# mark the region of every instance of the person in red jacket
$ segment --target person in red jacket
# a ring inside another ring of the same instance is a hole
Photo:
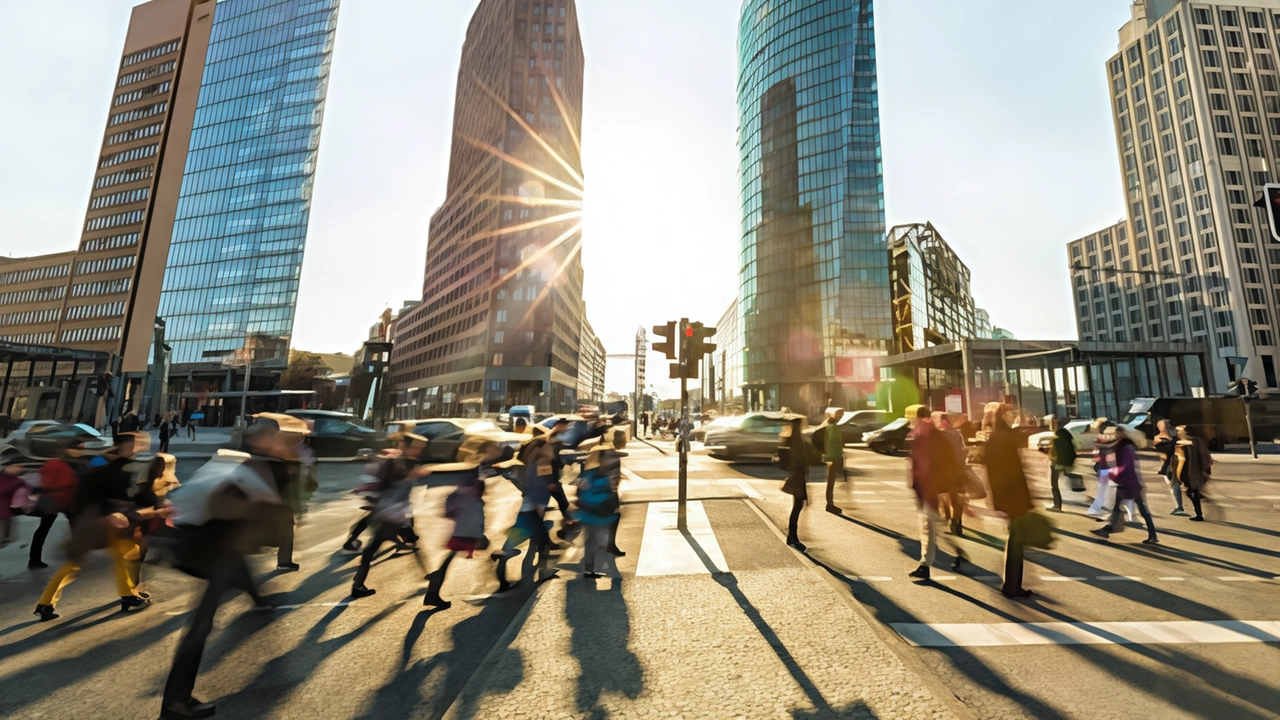
[[[41,569],[49,567],[42,559],[43,546],[59,514],[70,519],[69,512],[77,492],[77,478],[85,464],[82,457],[83,445],[78,441],[74,441],[63,449],[57,457],[47,461],[39,469],[40,485],[33,493],[37,500],[37,512],[40,522],[32,537],[28,565],[28,569]]]
[[[910,477],[912,489],[916,492],[920,514],[921,552],[920,565],[908,576],[919,579],[929,579],[931,566],[936,556],[939,518],[939,497],[951,494],[961,482],[963,469],[949,439],[935,426],[928,409],[922,405],[916,412],[917,424],[912,434]],[[947,537],[955,558],[951,568],[958,570],[967,557],[956,541]]]

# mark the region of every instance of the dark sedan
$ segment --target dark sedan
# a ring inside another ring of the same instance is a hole
[[[354,415],[325,411],[291,411],[287,413],[307,420],[312,426],[312,431],[307,437],[307,443],[317,457],[344,458],[367,458],[388,446],[387,434],[356,424]]]
[[[899,418],[881,428],[867,433],[862,437],[869,449],[882,454],[895,454],[900,450],[908,450],[911,445],[910,433],[912,429],[908,418]]]
[[[733,461],[750,459],[755,460],[769,460],[778,449],[781,433],[791,419],[799,418],[804,421],[803,416],[778,412],[754,412],[741,417],[734,423],[708,426],[704,446],[711,457]],[[810,454],[816,464],[821,461],[820,455],[815,452]]]
[[[423,458],[426,463],[457,463],[459,450],[468,439],[480,437],[493,440],[507,447],[515,448],[530,436],[505,432],[492,422],[485,419],[442,418],[398,421],[387,426],[390,431],[406,431],[425,437],[429,441]]]
[[[846,412],[837,425],[842,437],[843,444],[847,445],[863,442],[863,436],[867,433],[880,429],[891,422],[893,418],[889,412],[874,410],[860,410],[862,411]],[[805,431],[807,436],[811,436],[816,427]]]

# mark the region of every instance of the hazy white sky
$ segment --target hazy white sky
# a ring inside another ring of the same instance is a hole
[[[1129,10],[1129,0],[881,0],[876,7],[888,223],[931,221],[972,269],[976,297],[998,323],[1025,338],[1075,337],[1064,244],[1114,221],[1124,213],[1104,69]],[[584,164],[587,182],[584,258],[589,317],[610,353],[630,352],[636,328],[686,316],[713,325],[736,292],[739,235],[736,130],[736,46],[739,0],[578,0],[586,57]],[[443,200],[457,64],[466,24],[478,0],[344,0],[340,18],[294,342],[302,350],[352,352],[382,308],[420,297],[428,216]],[[0,252],[21,255],[72,249],[84,214],[132,0],[0,0],[0,65],[8,70],[0,76]],[[629,364],[609,376],[609,389],[630,389]],[[653,357],[651,374],[666,373]]]

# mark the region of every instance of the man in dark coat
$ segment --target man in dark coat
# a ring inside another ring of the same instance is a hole
[[[1032,593],[1022,587],[1023,571],[1024,539],[1019,529],[1019,520],[1031,510],[1032,503],[1020,456],[1020,448],[1026,445],[1012,427],[1014,414],[1011,406],[990,402],[986,409],[987,418],[983,421],[991,428],[984,452],[993,509],[1006,514],[1010,521],[1010,532],[1005,551],[1004,579],[1002,593],[1008,597],[1027,597]]]
[[[788,524],[787,545],[804,552],[805,546],[798,540],[798,522],[801,511],[807,500],[808,443],[804,437],[800,418],[792,418],[784,433],[780,450],[786,454],[788,461],[788,476],[782,490],[794,498]]]

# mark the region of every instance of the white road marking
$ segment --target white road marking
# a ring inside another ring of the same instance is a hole
[[[1096,576],[1096,579],[1100,581],[1140,581],[1141,577],[1129,576],[1105,575],[1103,576]]]
[[[740,489],[750,498],[755,499],[763,499],[763,495],[760,493],[746,481],[739,481],[737,484]]]
[[[1169,576],[1171,577],[1159,577],[1158,580],[1163,581],[1183,581],[1186,579],[1182,577],[1175,577]]]
[[[674,502],[649,503],[636,572],[637,576],[708,574],[712,572],[686,537],[677,528],[678,503]],[[718,571],[727,572],[728,568],[702,503],[698,501],[689,501],[687,505],[687,531],[690,537],[699,547],[701,551]]]
[[[1280,621],[1226,621],[1109,622],[981,623],[929,624],[911,623],[890,623],[891,627],[909,644],[919,647],[960,647],[1026,645],[1127,644],[1139,645],[1280,642]]]
[[[638,475],[634,472],[628,468],[622,467],[620,470],[622,475],[627,479],[633,481],[642,481],[643,479]]]
[[[1270,578],[1263,577],[1243,576],[1221,576],[1216,579],[1225,582],[1264,582],[1269,580]]]
[[[1086,580],[1088,578],[1081,576],[1041,576],[1040,581],[1051,582],[1082,581]]]
[[[893,577],[889,576],[858,576],[853,578],[855,581],[866,582],[888,582],[893,580]]]

